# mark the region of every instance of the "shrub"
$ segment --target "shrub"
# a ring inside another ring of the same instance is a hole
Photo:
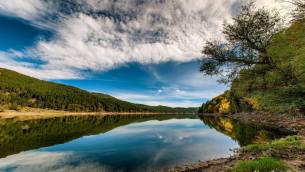
[[[249,145],[243,148],[243,151],[250,152],[257,152],[269,149],[283,150],[292,148],[294,149],[305,150],[305,144],[303,144],[304,138],[299,136],[288,136],[288,137],[272,141],[271,143],[265,144],[255,144]]]
[[[12,110],[21,111],[22,107],[19,105],[13,104],[9,106],[9,110]]]
[[[259,158],[254,160],[250,160],[240,161],[234,166],[233,171],[234,172],[269,172],[273,171],[274,172],[284,172],[288,171],[288,168],[280,161],[271,157],[261,157]]]

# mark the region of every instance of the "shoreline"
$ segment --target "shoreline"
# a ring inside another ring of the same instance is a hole
[[[233,119],[240,121],[244,123],[254,124],[256,125],[258,124],[265,127],[288,133],[295,135],[305,136],[305,114],[297,113],[299,114],[294,114],[294,115],[286,113],[279,114],[279,113],[257,112],[254,112],[250,113],[244,113],[228,114],[224,115],[218,114],[215,116],[226,116]]]
[[[252,160],[261,156],[266,156],[277,157],[281,159],[285,164],[293,170],[298,171],[305,171],[305,149],[299,150],[291,149],[289,148],[281,150],[276,150],[270,149],[259,152],[246,152],[242,149],[245,147],[241,147],[235,151],[235,154],[229,157],[219,158],[206,161],[200,161],[197,163],[191,163],[162,170],[168,172],[215,172],[213,171],[222,172],[228,172],[232,170],[234,165],[239,161],[244,160]],[[281,131],[289,132],[293,135],[297,135],[302,138],[302,144],[305,145],[305,115],[303,114],[289,115],[291,114],[276,114],[264,112],[259,112],[255,113],[249,113],[227,114],[199,114],[204,115],[216,117],[228,117],[246,123],[253,124],[257,124],[274,129]]]
[[[0,112],[0,119],[8,119],[15,118],[23,120],[40,119],[69,116],[78,116],[87,115],[98,116],[119,115],[168,115],[175,114],[188,115],[195,114],[197,113],[192,113],[172,112],[77,112],[61,111],[45,109],[25,108],[20,111],[8,110],[9,111]]]
[[[216,172],[214,171],[221,172],[232,172],[233,168],[239,161],[252,160],[256,159],[260,157],[275,157],[280,160],[294,172],[298,172],[305,171],[305,149],[300,150],[293,148],[287,148],[282,150],[276,149],[268,149],[264,150],[254,151],[253,152],[244,150],[244,147],[240,147],[235,154],[229,157],[223,158],[214,159],[206,161],[200,161],[197,163],[192,163],[184,165],[171,168],[164,169],[163,172]],[[301,137],[302,139],[303,145],[305,145],[305,137]]]

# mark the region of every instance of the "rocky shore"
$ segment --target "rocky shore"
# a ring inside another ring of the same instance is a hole
[[[266,127],[269,127],[279,131],[288,132],[288,133],[298,135],[305,136],[305,114],[299,113],[281,113],[283,114],[273,113],[262,112],[260,113],[246,113],[228,114],[225,116],[241,121],[245,123],[248,123],[262,125]]]
[[[222,158],[203,162],[199,162],[194,164],[190,164],[182,166],[172,168],[163,170],[166,172],[230,172],[233,168],[233,167],[238,161],[243,160],[252,160],[262,156],[275,157],[276,157],[282,160],[288,167],[294,171],[301,172],[305,171],[305,150],[292,149],[278,150],[270,149],[259,152],[248,152],[241,149],[233,156],[226,158]]]
[[[250,151],[247,147],[241,148],[235,151],[236,152],[232,157],[216,159],[208,161],[185,165],[167,169],[163,171],[170,172],[227,172],[232,171],[233,167],[238,161],[245,160],[251,160],[255,159],[259,157],[275,157],[283,162],[293,171],[305,171],[305,115],[300,113],[296,113],[292,115],[288,113],[287,114],[257,113],[240,113],[238,114],[204,114],[206,115],[221,116],[225,116],[241,121],[245,123],[262,125],[276,130],[280,130],[288,133],[292,135],[298,135],[294,137],[300,138],[300,143],[296,145],[279,145],[278,147],[268,146],[267,145],[257,146],[258,148]],[[270,145],[274,145],[271,142]]]

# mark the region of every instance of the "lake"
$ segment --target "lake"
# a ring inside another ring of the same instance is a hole
[[[189,115],[140,115],[108,116],[91,116],[73,116],[59,117],[47,119],[26,120],[10,119],[0,119],[0,171],[44,172],[51,171],[154,171],[169,167],[198,162],[198,160],[210,160],[216,158],[229,156],[233,154],[232,150],[251,143],[263,143],[282,136],[282,134],[272,130],[261,127],[244,124],[226,117],[216,117]]]

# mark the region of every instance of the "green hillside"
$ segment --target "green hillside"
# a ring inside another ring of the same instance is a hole
[[[273,111],[276,110],[283,111],[299,109],[304,109],[305,105],[305,31],[305,19],[294,23],[288,28],[274,36],[271,44],[268,48],[268,53],[274,60],[280,70],[266,70],[263,76],[259,74],[262,70],[263,66],[257,65],[251,70],[245,70],[241,71],[240,76],[235,80],[233,82],[231,90],[237,96],[241,98],[253,107],[254,110],[269,110]],[[253,76],[256,72],[258,74]]]
[[[305,20],[295,21],[289,28],[282,31],[274,36],[270,45],[268,48],[268,53],[274,60],[280,70],[276,69],[268,69],[263,65],[255,65],[253,68],[241,70],[237,78],[233,80],[230,92],[226,92],[225,94],[221,95],[206,103],[202,111],[209,113],[218,113],[216,112],[225,113],[230,112],[253,111],[304,111],[305,107]],[[230,108],[224,111],[218,108],[223,106],[229,101]],[[291,75],[291,79],[286,79]]]
[[[8,109],[17,110],[23,107],[31,107],[36,108],[60,110],[76,112],[193,112],[197,110],[194,108],[173,108],[161,106],[156,106],[156,107],[130,103],[117,99],[111,96],[99,93],[91,93],[74,87],[45,81],[26,76],[10,70],[0,68],[0,110]]]

